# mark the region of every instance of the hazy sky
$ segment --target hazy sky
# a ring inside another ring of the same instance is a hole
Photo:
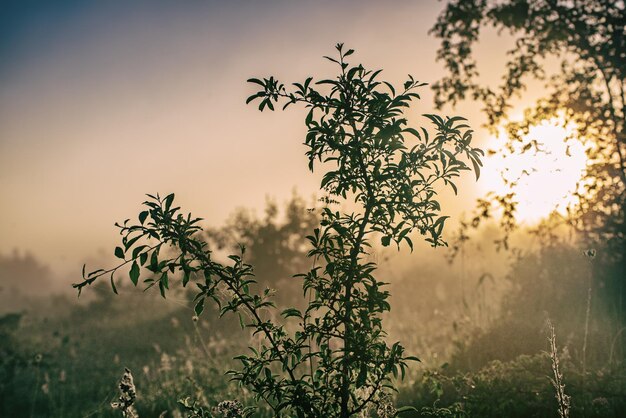
[[[385,78],[400,83],[408,72],[426,82],[435,82],[444,70],[434,59],[438,41],[427,34],[444,4],[437,1],[195,1],[103,1],[9,2],[0,15],[0,195],[3,201],[0,222],[0,254],[16,248],[30,251],[53,267],[79,270],[80,260],[104,247],[108,253],[119,238],[113,222],[137,215],[145,193],[177,193],[179,204],[217,226],[237,207],[262,207],[267,195],[284,202],[295,188],[306,197],[316,192],[319,178],[308,173],[304,150],[304,112],[295,108],[286,112],[261,113],[244,101],[255,89],[244,81],[251,76],[275,75],[287,82],[299,81],[308,76],[332,76],[335,69],[320,57],[333,53],[337,41],[357,50],[353,60],[384,70]],[[497,67],[503,58],[504,48],[492,34],[479,52]],[[424,87],[423,100],[410,111],[413,122],[426,123],[418,115],[433,111],[432,94]],[[444,113],[468,116],[477,129],[482,121],[477,104],[466,104]],[[474,186],[460,197],[468,207],[478,191]],[[487,136],[482,130],[477,137],[481,141]]]

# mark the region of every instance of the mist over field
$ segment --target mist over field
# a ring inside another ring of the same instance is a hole
[[[431,417],[620,417],[626,415],[625,210],[626,182],[624,2],[481,1],[203,2],[9,2],[0,16],[0,237],[0,417]]]

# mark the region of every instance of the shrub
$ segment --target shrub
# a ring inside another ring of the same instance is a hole
[[[252,266],[245,262],[245,247],[226,264],[217,263],[200,235],[199,218],[184,216],[174,204],[174,194],[150,196],[136,223],[121,223],[122,246],[115,249],[115,255],[124,261],[112,269],[83,273],[83,282],[73,285],[79,290],[108,274],[115,292],[114,273],[130,264],[129,278],[137,286],[142,270],[151,272],[144,280],[148,287],[157,286],[164,297],[169,289],[171,275],[180,272],[183,287],[191,281],[198,286],[195,311],[200,316],[207,300],[213,300],[220,309],[220,316],[231,311],[239,316],[242,328],[249,327],[264,340],[248,354],[239,356],[242,368],[229,372],[233,379],[251,388],[259,400],[264,400],[276,414],[303,417],[346,417],[373,411],[379,416],[393,416],[399,412],[390,403],[390,392],[393,388],[392,377],[403,376],[410,361],[419,359],[405,355],[401,343],[387,344],[381,315],[390,309],[385,283],[372,276],[377,266],[366,258],[377,236],[383,246],[407,244],[412,250],[411,232],[418,231],[433,246],[445,245],[441,236],[447,216],[442,216],[435,186],[441,182],[457,190],[453,182],[471,163],[478,177],[482,151],[471,147],[472,132],[461,117],[445,118],[435,115],[425,115],[435,126],[435,134],[409,127],[403,112],[418,95],[415,90],[424,85],[410,77],[399,90],[386,81],[376,80],[381,71],[369,71],[361,65],[352,66],[345,60],[354,52],[338,44],[338,58],[326,58],[339,67],[338,77],[314,82],[310,77],[288,89],[273,77],[248,80],[262,89],[248,98],[248,102],[259,101],[259,110],[302,104],[309,110],[305,120],[308,130],[305,141],[310,170],[320,165],[327,170],[320,181],[326,205],[320,209],[320,224],[307,238],[310,244],[308,255],[315,265],[307,272],[299,275],[308,304],[305,309],[288,308],[282,311],[282,316],[295,322],[297,329],[292,335],[284,325],[268,318],[267,310],[274,308],[269,289],[255,294]],[[333,210],[333,204],[349,200],[354,202],[354,212]]]

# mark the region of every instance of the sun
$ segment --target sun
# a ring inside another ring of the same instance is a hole
[[[528,225],[535,224],[554,211],[564,214],[568,205],[576,204],[577,198],[574,194],[586,168],[587,159],[583,143],[574,139],[564,140],[574,132],[572,126],[565,126],[559,118],[531,127],[523,142],[515,145],[512,153],[501,149],[506,138],[489,137],[486,148],[497,150],[485,159],[484,177],[479,183],[484,192],[490,191],[500,194],[514,192],[518,203],[516,215],[517,220]],[[529,145],[532,149],[523,152],[524,147]]]

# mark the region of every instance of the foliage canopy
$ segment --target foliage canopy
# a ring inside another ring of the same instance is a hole
[[[484,102],[489,127],[495,130],[504,123],[506,129],[509,152],[513,152],[513,143],[523,143],[522,150],[540,152],[536,143],[524,138],[530,127],[555,118],[575,128],[567,141],[582,140],[587,148],[588,166],[578,190],[579,205],[573,208],[569,219],[590,241],[607,243],[613,255],[622,260],[625,253],[626,223],[626,136],[624,129],[626,122],[625,76],[626,68],[626,13],[623,1],[605,0],[511,0],[499,1],[477,0],[453,0],[448,3],[431,32],[442,40],[437,58],[445,64],[448,73],[434,86],[437,106],[469,98]],[[481,28],[490,26],[511,35],[516,43],[509,52],[502,83],[498,88],[481,84],[473,48],[478,41]],[[513,98],[522,94],[530,77],[544,81],[547,94],[526,111],[522,122],[507,121]],[[547,58],[556,59],[560,65],[553,73],[548,72]],[[513,194],[501,197],[503,205],[510,204],[514,198]]]

